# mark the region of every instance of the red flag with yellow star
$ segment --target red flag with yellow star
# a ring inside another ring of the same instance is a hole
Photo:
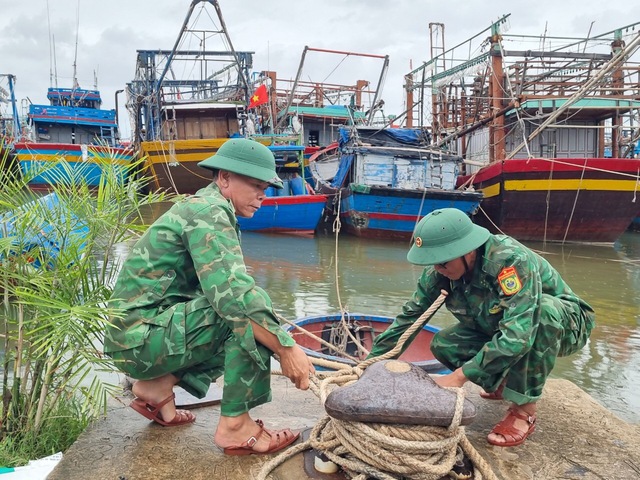
[[[250,102],[248,106],[249,109],[254,108],[267,102],[268,100],[268,94],[267,89],[265,84],[258,87],[250,98]]]

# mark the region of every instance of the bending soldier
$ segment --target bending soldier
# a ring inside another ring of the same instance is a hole
[[[536,404],[542,394],[544,385],[558,357],[572,354],[584,346],[594,325],[594,313],[591,307],[574,293],[557,272],[545,259],[512,238],[504,235],[493,235],[486,229],[476,225],[459,209],[445,208],[431,213],[421,220],[416,227],[412,246],[406,258],[412,263],[426,266],[418,282],[417,289],[390,327],[376,339],[370,357],[378,356],[393,348],[401,334],[436,300],[443,288],[449,293],[444,304],[459,322],[436,333],[431,345],[432,353],[453,372],[435,379],[440,386],[459,387],[470,381],[484,388],[483,398],[510,401],[511,405],[503,420],[488,434],[488,443],[500,446],[520,445],[535,430]]]

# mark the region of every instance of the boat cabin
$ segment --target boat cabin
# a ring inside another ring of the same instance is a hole
[[[100,109],[101,102],[100,93],[96,90],[49,88],[47,95],[51,105],[43,105],[33,104],[29,106],[28,116],[31,129],[31,137],[32,141],[43,143],[70,144],[105,144],[113,147],[116,143],[117,126],[115,109],[105,110]]]
[[[240,102],[212,103],[201,102],[203,103],[173,104],[163,105],[163,140],[188,140],[197,139],[228,138],[239,134],[239,110],[243,110],[243,106]]]

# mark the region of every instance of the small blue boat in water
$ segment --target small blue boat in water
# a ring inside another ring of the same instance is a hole
[[[311,357],[340,363],[346,366],[355,366],[356,362],[352,359],[341,355],[341,351],[352,357],[361,361],[365,359],[367,352],[362,351],[350,336],[352,336],[368,351],[372,349],[373,342],[377,336],[388,328],[395,318],[391,317],[358,313],[345,313],[344,317],[340,314],[310,316],[298,319],[294,322],[299,328],[289,324],[282,325],[284,329],[289,332],[298,345]],[[426,324],[398,359],[412,363],[430,373],[440,374],[448,372],[447,368],[434,357],[430,349],[431,342],[435,334],[439,331],[438,327]],[[335,347],[335,350],[316,339],[321,339]],[[300,330],[313,334],[316,338],[306,334]],[[324,368],[320,366],[315,367],[320,370]]]
[[[457,208],[470,215],[477,211],[483,196],[480,192],[456,189],[456,181],[462,161],[461,157],[429,146],[429,133],[418,129],[353,127],[340,129],[337,169],[330,180],[318,178],[320,192],[332,194],[328,208],[331,214],[339,215],[347,232],[361,237],[409,240],[418,221],[435,209],[450,207]],[[321,171],[319,163],[313,171]],[[332,161],[328,157],[324,162]]]
[[[294,234],[308,236],[313,236],[320,220],[327,200],[327,196],[315,192],[309,183],[311,176],[305,165],[304,152],[305,146],[285,144],[283,145],[274,145],[267,147],[273,152],[276,159],[276,169],[279,176],[283,181],[283,189],[276,189],[272,187],[267,189],[267,197],[263,202],[261,208],[250,218],[238,218],[241,231],[252,231]]]

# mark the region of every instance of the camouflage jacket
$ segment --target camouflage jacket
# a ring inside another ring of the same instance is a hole
[[[483,333],[491,339],[476,356],[463,366],[463,372],[472,381],[504,371],[530,350],[539,325],[542,293],[558,297],[574,305],[574,309],[592,311],[591,307],[574,293],[548,261],[510,237],[501,235],[492,235],[478,251],[478,256],[470,279],[451,280],[436,272],[433,267],[426,267],[418,281],[417,288],[411,299],[404,304],[402,311],[386,331],[377,337],[373,348],[369,356],[378,356],[393,348],[401,334],[420,317],[437,298],[442,290],[449,292],[445,304],[448,310],[464,325]]]
[[[241,345],[263,369],[268,369],[258,354],[250,319],[276,335],[283,346],[293,346],[295,341],[280,327],[268,296],[247,272],[240,244],[240,234],[233,206],[221,193],[217,185],[213,183],[191,196],[175,204],[148,228],[132,249],[119,274],[112,296],[111,305],[123,309],[125,314],[123,318],[113,318],[105,333],[104,352],[110,352],[131,349],[143,344],[151,324],[167,327],[172,322],[169,341],[175,342],[174,351],[178,353],[184,352],[184,319],[193,311],[204,308],[213,308],[214,312],[228,323],[229,327],[240,340]]]

